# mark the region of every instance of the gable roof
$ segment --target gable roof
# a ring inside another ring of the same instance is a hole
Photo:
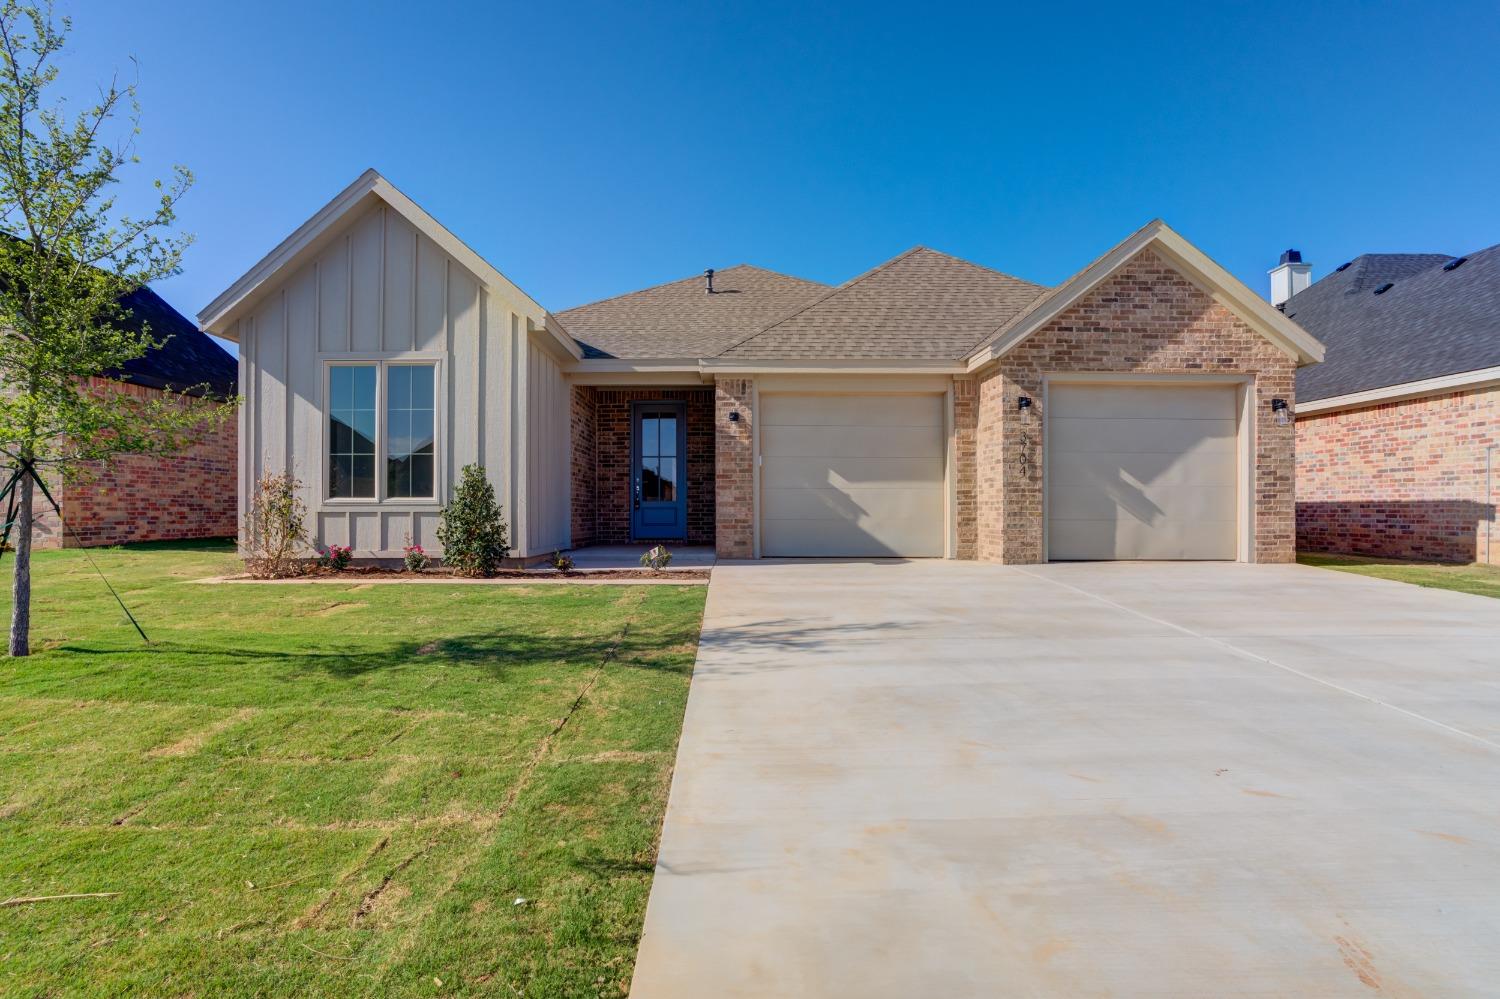
[[[718,357],[742,360],[785,358],[889,359],[961,359],[983,336],[1018,312],[1046,289],[1041,286],[920,246],[914,248],[809,301],[722,351]]]
[[[147,325],[153,338],[164,343],[105,375],[111,378],[175,392],[205,389],[218,399],[236,395],[238,367],[235,359],[185,317],[148,287],[142,287],[122,299],[121,303],[131,314],[119,324],[136,331]]]
[[[696,275],[559,312],[557,319],[582,346],[584,358],[701,358],[715,355],[789,309],[826,289],[821,283],[743,264],[715,271],[713,295],[706,293],[704,276]]]
[[[564,349],[578,357],[578,348],[552,319],[545,309],[375,170],[368,169],[277,246],[198,314],[201,329],[234,340],[234,322],[272,285],[277,274],[294,270],[317,253],[338,232],[341,221],[360,213],[376,199],[385,203],[478,278],[491,291],[539,328],[546,328]]]
[[[1328,346],[1328,360],[1318,368],[1298,372],[1297,401],[1309,402],[1470,371],[1500,366],[1500,248],[1499,244],[1468,255],[1464,263],[1450,271],[1442,269],[1453,257],[1446,254],[1367,254],[1356,258],[1346,267],[1324,277],[1288,300],[1283,306],[1286,315],[1321,338]],[[1378,295],[1375,290],[1388,283],[1392,286]]]
[[[1319,341],[1248,288],[1244,284],[1157,218],[1142,227],[1062,284],[1039,297],[980,342],[968,358],[970,370],[994,361],[1052,320],[1148,247],[1161,255],[1181,273],[1241,319],[1302,364],[1321,362],[1325,350]]]

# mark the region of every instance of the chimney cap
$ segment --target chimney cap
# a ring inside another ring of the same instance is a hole
[[[1281,255],[1279,264],[1302,263],[1302,256],[1300,250],[1294,249],[1287,249]]]

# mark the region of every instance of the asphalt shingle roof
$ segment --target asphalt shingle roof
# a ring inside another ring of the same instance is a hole
[[[1283,307],[1284,314],[1326,344],[1325,362],[1299,370],[1297,377],[1298,400],[1309,401],[1500,365],[1500,245],[1470,254],[1463,264],[1448,272],[1442,267],[1454,257],[1446,254],[1368,254],[1356,258],[1344,269],[1330,274],[1291,298]],[[1393,286],[1379,295],[1374,291],[1388,282]]]
[[[720,357],[752,360],[782,358],[897,359],[956,359],[964,357],[980,342],[1048,290],[1041,286],[923,247],[916,247],[816,298],[720,353]]]
[[[714,294],[706,294],[702,274],[570,309],[555,316],[583,348],[586,358],[697,358],[713,356],[826,289],[826,285],[749,265],[739,265],[714,272]]]
[[[236,395],[238,366],[234,357],[148,287],[143,287],[125,297],[121,304],[132,313],[121,325],[138,331],[146,324],[153,339],[165,342],[107,375],[153,388],[165,388],[175,392],[200,391],[206,386],[208,394],[221,398]]]

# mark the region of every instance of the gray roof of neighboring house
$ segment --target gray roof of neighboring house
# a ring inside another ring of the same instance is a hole
[[[1299,370],[1297,377],[1298,400],[1309,401],[1500,365],[1500,249],[1500,244],[1468,255],[1464,263],[1449,271],[1443,266],[1455,258],[1446,254],[1365,254],[1292,297],[1283,307],[1284,314],[1326,344],[1325,362]],[[1392,286],[1378,295],[1375,291],[1388,283]]]
[[[800,305],[797,309],[721,352],[720,357],[753,360],[776,358],[909,359],[955,360],[966,356],[981,341],[1047,290],[1043,287],[924,247],[916,247],[869,271]]]
[[[826,289],[826,285],[748,265],[739,265],[714,272],[714,294],[706,294],[704,276],[698,275],[563,311],[555,316],[584,349],[585,358],[697,358],[713,356]]]
[[[119,324],[136,332],[148,326],[151,337],[162,343],[141,356],[125,363],[120,369],[108,372],[106,376],[155,388],[181,392],[206,393],[218,398],[229,398],[237,393],[238,362],[230,354],[148,287],[141,287],[120,301],[131,314]]]

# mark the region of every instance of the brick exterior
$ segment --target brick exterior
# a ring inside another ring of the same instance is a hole
[[[687,467],[687,536],[667,543],[712,544],[715,540],[716,481],[713,409],[714,390],[710,388],[635,389],[574,386],[572,401],[572,469],[573,507],[571,513],[574,545],[631,543],[631,467],[632,403],[638,401],[681,401],[686,403]]]
[[[34,537],[37,547],[88,547],[137,542],[236,536],[237,530],[237,429],[232,419],[187,450],[172,456],[123,455],[104,465],[83,466],[77,479],[53,492],[64,511],[61,529],[50,510],[40,518]],[[94,378],[92,386],[144,398],[161,394],[155,389]],[[46,500],[37,495],[39,516]]]
[[[955,525],[956,541],[954,557],[966,560],[976,559],[978,550],[978,478],[976,462],[978,403],[978,383],[972,378],[956,378],[953,384],[953,432]]]
[[[1500,467],[1493,467],[1486,482],[1486,449],[1497,448],[1490,460],[1500,466],[1500,388],[1491,387],[1296,418],[1297,544],[1305,550],[1395,558],[1459,562],[1498,561],[1500,541],[1492,540],[1495,504],[1500,495]]]
[[[714,425],[717,429],[715,462],[717,518],[715,547],[718,557],[729,559],[753,558],[754,521],[753,406],[753,380],[746,378],[718,378],[716,382]],[[732,411],[740,414],[739,422],[730,422],[729,415]]]
[[[1293,429],[1276,425],[1268,400],[1277,397],[1293,401],[1295,361],[1187,280],[1157,254],[1147,249],[1041,330],[1005,355],[979,382],[976,424],[977,554],[981,559],[1011,563],[1036,563],[1044,557],[1042,406],[1044,375],[1074,372],[1249,375],[1253,379],[1256,451],[1254,492],[1255,560],[1262,562],[1288,562],[1294,560]],[[1021,421],[1016,402],[1022,394],[1033,398],[1032,420]]]

